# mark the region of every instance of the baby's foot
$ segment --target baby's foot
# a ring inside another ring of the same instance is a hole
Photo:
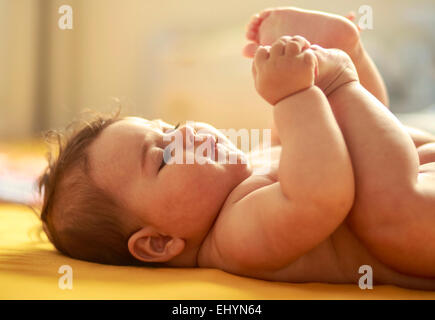
[[[356,47],[359,42],[359,33],[357,27],[348,19],[338,15],[325,13],[317,11],[304,10],[291,7],[276,8],[267,9],[254,16],[248,26],[247,37],[252,43],[248,44],[244,49],[244,55],[248,57],[253,57],[259,44],[264,45],[269,45],[279,38],[284,35],[300,35],[307,39],[310,43],[319,45],[325,48],[335,48],[343,50],[351,56]]]
[[[328,96],[334,91],[344,84],[354,81],[358,81],[358,76],[354,65],[348,54],[341,50],[337,49],[326,49],[316,45],[312,45],[310,48],[314,53],[317,59],[318,67],[318,74],[315,81],[315,85],[317,86]]]

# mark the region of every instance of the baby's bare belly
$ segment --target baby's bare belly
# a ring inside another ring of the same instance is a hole
[[[366,250],[351,232],[344,222],[332,235],[316,247],[294,262],[278,271],[259,273],[257,275],[262,276],[268,280],[295,282],[319,282],[342,283],[358,283],[358,279],[361,275],[357,273],[361,265],[370,265],[379,268],[383,268]]]
[[[364,275],[359,273],[360,266],[367,265],[372,268],[373,280],[373,285],[388,284],[412,289],[435,290],[435,279],[428,279],[409,276],[396,272],[376,259],[348,228],[345,221],[331,236],[309,252],[294,262],[285,267],[280,270],[273,272],[246,272],[247,276],[273,281],[280,281],[296,283],[313,282],[344,284],[354,284],[358,285],[360,278]]]

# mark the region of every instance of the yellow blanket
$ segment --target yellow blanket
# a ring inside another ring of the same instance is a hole
[[[215,269],[178,268],[174,269],[167,268],[123,267],[102,265],[71,259],[58,253],[50,243],[39,240],[28,232],[40,222],[27,206],[0,204],[0,299],[171,299],[343,299],[435,299],[435,292],[408,290],[391,286],[375,286],[373,290],[362,290],[356,285],[338,285],[313,283],[307,284],[296,284],[266,281],[237,276]],[[64,275],[59,273],[59,268],[64,265],[72,267],[72,289],[60,289],[58,280]],[[38,147],[38,154],[42,150]]]
[[[37,218],[24,206],[2,204],[0,208],[0,299],[435,299],[435,292],[408,290],[391,286],[374,286],[373,290],[361,290],[357,285],[299,284],[265,281],[237,276],[215,269],[197,269],[193,268],[173,269],[168,268],[154,269],[139,267],[123,267],[102,265],[71,259],[56,252],[50,243],[40,241],[29,232],[38,222]],[[64,275],[57,272],[62,265],[69,265],[72,269],[72,289],[60,289],[58,280]]]

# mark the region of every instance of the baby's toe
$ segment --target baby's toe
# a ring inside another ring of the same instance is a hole
[[[243,54],[244,56],[249,58],[253,58],[257,49],[259,45],[256,43],[253,42],[248,44],[243,48]]]
[[[255,42],[259,43],[259,30],[261,25],[266,18],[271,14],[271,10],[265,10],[260,13],[253,16],[247,26],[247,30],[246,35],[247,39]]]
[[[259,17],[261,20],[262,21],[268,17],[274,10],[275,12],[275,9],[271,8],[270,8],[263,10],[259,15]]]
[[[258,42],[258,31],[262,20],[260,18],[258,13],[251,18],[251,20],[247,26],[246,37],[249,40]]]

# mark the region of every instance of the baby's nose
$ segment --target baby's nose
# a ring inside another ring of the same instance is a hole
[[[194,145],[195,137],[195,129],[192,127],[186,124],[178,128],[183,135],[183,140],[186,148]]]

